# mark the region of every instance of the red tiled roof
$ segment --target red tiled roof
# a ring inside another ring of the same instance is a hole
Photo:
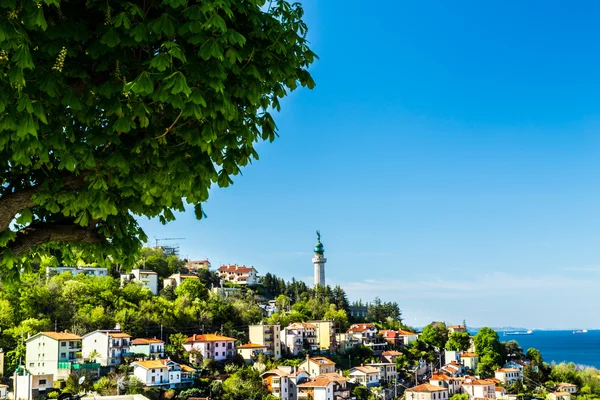
[[[408,391],[413,392],[430,392],[449,391],[446,388],[429,384],[430,383],[425,383],[405,390],[408,392]]]
[[[412,336],[417,335],[417,333],[405,331],[403,330],[398,330],[398,335],[401,336]]]
[[[371,323],[367,323],[363,324],[354,324],[349,328],[347,332],[364,332],[365,330],[372,329],[376,329],[376,327]]]
[[[220,272],[225,272],[234,273],[232,272],[248,273],[252,271],[256,271],[254,267],[247,267],[243,265],[242,266],[234,265],[223,265],[217,269]]]
[[[248,343],[237,347],[237,349],[244,349],[261,348],[267,348],[267,346],[253,343]]]
[[[444,381],[453,380],[454,378],[444,374],[432,374],[432,375],[430,379],[431,380],[439,381],[438,380]]]
[[[460,353],[460,357],[468,357],[466,358],[473,357],[478,357],[478,355],[477,353],[467,352],[462,352],[464,353]]]
[[[202,342],[223,341],[235,341],[236,339],[216,334],[196,334],[186,339],[186,342]]]
[[[515,368],[501,368],[495,371],[496,372],[520,372],[520,370]]]

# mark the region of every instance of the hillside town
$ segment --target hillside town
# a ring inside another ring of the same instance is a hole
[[[516,399],[526,381],[542,367],[541,361],[527,358],[536,352],[513,348],[501,365],[487,361],[491,354],[478,354],[480,350],[500,345],[496,333],[485,327],[472,337],[465,324],[447,325],[443,322],[434,322],[420,331],[402,325],[399,329],[366,319],[370,305],[349,305],[349,313],[355,321],[346,328],[334,319],[294,321],[284,325],[268,321],[287,305],[278,300],[265,297],[260,305],[264,317],[259,323],[243,327],[243,334],[232,338],[222,332],[204,332],[202,328],[187,336],[179,332],[163,335],[156,337],[140,337],[124,330],[120,325],[77,334],[68,330],[31,332],[24,338],[25,356],[9,378],[13,385],[0,385],[0,398],[33,399],[56,396],[60,391],[73,390],[67,385],[77,377],[85,376],[89,382],[100,382],[119,376],[113,395],[137,390],[143,393],[158,393],[159,398],[168,390],[183,392],[196,388],[201,381],[221,382],[228,379],[236,368],[249,368],[257,372],[262,389],[274,398],[285,400],[307,399],[322,400],[370,399],[445,400],[458,396],[465,400],[496,399]],[[167,291],[199,284],[199,271],[210,271],[211,265],[208,260],[186,261],[184,269],[163,278],[159,289],[159,273],[150,269],[136,268],[120,275],[121,288],[132,285],[159,297]],[[214,271],[219,283],[211,288],[212,295],[224,298],[234,298],[263,284],[256,268],[242,265],[222,265]],[[101,279],[107,276],[107,269],[98,267],[50,267],[46,268],[47,280],[54,276],[84,276],[91,279]],[[325,251],[319,233],[313,256],[315,289],[325,285]],[[548,400],[568,400],[579,392],[577,385],[567,382],[558,382],[545,393]],[[208,396],[218,400],[220,394],[211,390]]]

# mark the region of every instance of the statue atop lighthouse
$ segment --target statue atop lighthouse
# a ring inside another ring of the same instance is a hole
[[[325,286],[325,264],[327,260],[324,256],[324,247],[321,241],[321,236],[320,231],[317,230],[317,242],[314,249],[314,256],[312,260],[314,265],[314,281],[315,287],[318,285]]]

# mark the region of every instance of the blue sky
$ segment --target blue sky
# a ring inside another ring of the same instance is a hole
[[[363,1],[313,0],[304,2],[312,46],[321,58],[311,70],[318,86],[312,91],[300,90],[288,97],[276,119],[281,133],[278,141],[258,145],[260,160],[245,168],[230,189],[214,189],[205,208],[209,218],[198,223],[191,212],[178,215],[178,220],[164,227],[157,221],[140,221],[150,237],[186,237],[180,243],[182,255],[192,258],[208,257],[216,268],[220,262],[253,265],[262,273],[270,272],[288,279],[294,277],[312,282],[311,253],[317,228],[321,230],[326,251],[328,283],[343,285],[352,300],[380,298],[399,302],[407,323],[417,326],[436,320],[480,326],[512,325],[533,328],[600,328],[590,317],[597,314],[596,288],[600,285],[600,72],[598,4],[591,2],[518,1],[490,2],[415,2],[380,0],[374,8]]]

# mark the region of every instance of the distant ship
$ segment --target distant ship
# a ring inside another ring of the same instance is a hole
[[[576,334],[583,334],[589,332],[585,329],[583,330],[575,330],[571,333]]]
[[[533,334],[533,332],[532,330],[529,330],[525,331],[508,331],[504,332],[504,335],[529,335]]]

